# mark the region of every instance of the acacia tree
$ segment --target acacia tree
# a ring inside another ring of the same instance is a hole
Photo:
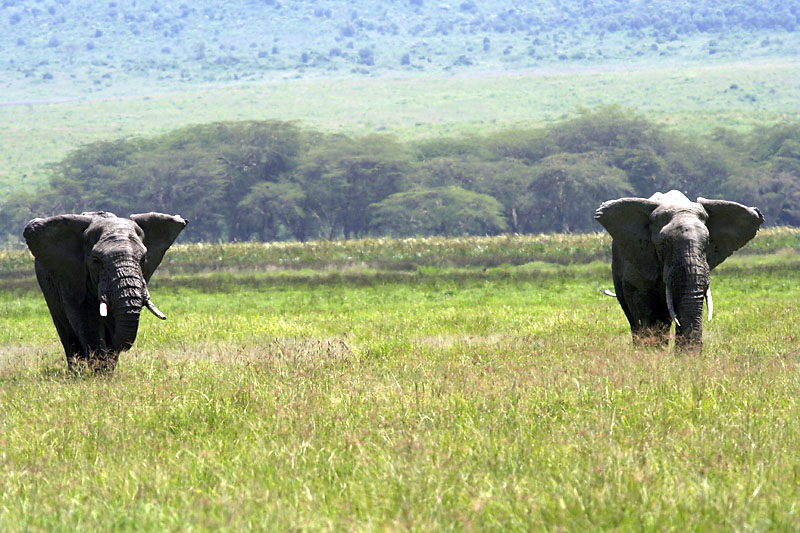
[[[345,238],[365,235],[369,228],[369,205],[378,202],[399,190],[401,178],[409,166],[410,158],[405,147],[389,136],[372,135],[355,139],[340,135],[329,136],[310,150],[298,168],[297,177],[307,194],[305,209],[308,217],[312,217],[329,239],[341,235]]]
[[[466,190],[453,185],[439,188],[423,188],[394,194],[371,206],[372,228],[382,234],[387,233],[393,236],[434,235],[457,236],[466,235],[487,235],[496,234],[507,230],[508,225],[502,214],[502,205],[495,199],[490,196]]]
[[[457,157],[451,156],[437,158],[416,164],[405,181],[404,188],[434,188],[454,185],[470,191],[490,196],[500,202],[502,215],[509,225],[510,232],[519,232],[517,214],[520,208],[522,196],[520,192],[524,187],[525,177],[530,175],[530,167],[515,159],[508,158],[495,161],[486,161],[471,157]]]
[[[87,210],[104,210],[122,212],[128,210],[125,196],[119,193],[119,184],[124,178],[124,170],[134,154],[146,148],[146,143],[140,140],[120,139],[121,140],[95,142],[84,146],[70,153],[60,162],[52,166],[52,172],[48,185],[48,195],[50,202],[47,212],[56,213],[80,212]]]
[[[614,107],[599,109],[544,129],[502,131],[485,137],[468,136],[427,140],[405,145],[386,135],[355,137],[323,134],[300,129],[293,123],[273,121],[226,122],[187,127],[149,139],[125,139],[92,143],[76,149],[52,167],[48,184],[31,193],[11,193],[0,202],[0,238],[16,243],[26,221],[36,216],[87,210],[110,210],[122,215],[134,212],[156,210],[180,214],[192,220],[184,236],[191,240],[261,240],[354,237],[384,231],[406,235],[414,232],[447,234],[512,232],[596,231],[591,216],[601,201],[627,195],[648,196],[658,190],[678,189],[691,196],[722,197],[761,207],[769,224],[800,224],[800,123],[783,123],[742,135],[720,129],[710,136],[692,137],[672,133],[632,112]]]
[[[203,146],[192,144],[179,149],[161,148],[135,154],[124,169],[123,177],[116,185],[119,196],[125,198],[128,212],[158,211],[179,214],[191,221],[185,238],[189,240],[214,240],[227,233],[226,213],[221,208],[224,191],[225,169],[216,156]]]
[[[306,193],[297,183],[283,182],[262,182],[253,186],[248,194],[239,204],[239,208],[243,214],[243,219],[253,227],[260,228],[256,237],[262,241],[291,238],[302,241],[306,240],[306,232],[305,213],[303,206],[306,200]]]
[[[557,148],[550,153],[562,152],[577,153],[597,152],[608,153],[615,149],[649,147],[661,155],[665,146],[665,140],[669,136],[663,127],[630,110],[617,106],[605,106],[592,110],[582,110],[577,118],[567,120],[557,124],[548,130],[548,137]]]
[[[238,240],[248,240],[253,233],[258,233],[264,226],[263,221],[256,220],[252,215],[239,209],[239,205],[256,185],[266,182],[277,182],[286,180],[294,168],[307,136],[294,123],[271,120],[263,121],[223,122],[188,128],[177,132],[173,146],[177,148],[188,142],[206,146],[224,168],[222,183],[223,192],[218,210],[224,212],[230,238]]]
[[[521,230],[528,233],[551,232],[583,232],[596,230],[593,220],[593,212],[603,201],[629,195],[633,192],[624,172],[608,164],[600,154],[587,154],[560,154],[549,156],[533,167],[530,181],[524,193],[523,203],[519,215],[519,223]]]

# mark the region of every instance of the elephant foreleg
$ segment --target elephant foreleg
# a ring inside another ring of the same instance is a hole
[[[88,353],[70,326],[66,323],[59,321],[54,321],[56,329],[62,344],[65,354],[68,366],[71,371],[77,370],[88,361]]]
[[[671,322],[666,303],[659,290],[647,289],[638,289],[629,284],[621,282],[622,294],[619,300],[629,322],[634,342],[638,344],[654,344],[659,345],[668,344]]]

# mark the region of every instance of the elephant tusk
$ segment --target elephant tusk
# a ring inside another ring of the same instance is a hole
[[[614,292],[607,289],[603,289],[599,287],[599,283],[598,281],[596,285],[598,290],[598,291],[607,296],[616,297],[616,295]]]
[[[713,313],[713,304],[711,292],[710,288],[710,284],[705,294],[706,302],[708,310],[708,319],[709,323],[712,319]]]
[[[682,327],[675,313],[671,292],[670,286],[666,286],[666,297],[667,305],[670,316],[674,321],[678,327]]]
[[[151,302],[148,297],[145,301],[145,305],[148,310],[158,318],[165,321],[167,317]]]
[[[108,313],[107,305],[106,302],[100,302],[99,309],[99,313],[101,317],[107,317]]]

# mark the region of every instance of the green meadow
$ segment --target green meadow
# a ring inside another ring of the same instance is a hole
[[[508,238],[369,240],[347,242],[174,246],[150,284],[153,301],[170,317],[165,323],[143,314],[137,342],[111,376],[70,376],[26,251],[4,251],[0,259],[0,497],[0,531],[134,530],[138,531],[341,530],[794,530],[800,527],[800,421],[800,307],[800,231],[768,228],[711,274],[715,305],[714,321],[706,324],[702,354],[631,345],[627,324],[617,302],[596,290],[611,285],[607,238],[599,235]]]
[[[537,127],[573,116],[581,108],[615,105],[625,106],[685,133],[708,134],[721,127],[746,131],[756,126],[797,119],[797,59],[774,58],[711,63],[659,62],[655,65],[552,67],[512,72],[505,71],[417,76],[412,74],[365,78],[314,78],[199,86],[183,91],[171,86],[144,94],[132,92],[62,101],[56,88],[51,97],[0,105],[0,147],[0,198],[12,190],[31,190],[48,178],[47,165],[61,160],[68,152],[88,142],[135,136],[151,136],[183,126],[225,120],[292,120],[321,131],[360,135],[378,132],[408,139],[488,133],[512,126]]]

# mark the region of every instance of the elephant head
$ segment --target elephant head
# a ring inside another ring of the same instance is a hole
[[[710,320],[712,307],[709,272],[754,237],[764,218],[759,209],[728,201],[699,198],[694,203],[680,192],[673,190],[665,194],[657,193],[649,198],[623,198],[603,203],[593,216],[612,235],[612,272],[617,298],[629,321],[634,338],[655,333],[665,339],[672,321],[676,322],[676,343],[698,348],[702,345],[702,310],[704,299],[708,302]]]
[[[136,214],[127,219],[105,212],[86,212],[79,214],[67,214],[31,220],[22,232],[35,259],[36,274],[66,353],[70,367],[81,360],[93,362],[93,366],[114,369],[119,352],[131,348],[137,334],[141,308],[145,307],[162,320],[166,318],[151,302],[147,284],[169,247],[188,222],[184,218],[158,213]]]

